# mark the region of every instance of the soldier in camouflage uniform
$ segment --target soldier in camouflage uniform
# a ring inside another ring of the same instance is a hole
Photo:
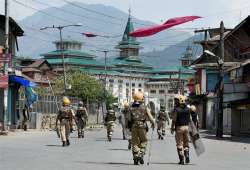
[[[162,107],[161,105],[160,110],[157,117],[157,128],[158,138],[162,140],[163,140],[166,132],[166,122],[168,122],[168,126],[170,122],[168,113],[165,111],[165,107],[163,105]]]
[[[62,146],[69,146],[70,144],[69,138],[70,132],[70,122],[72,122],[73,116],[73,111],[70,107],[70,101],[67,97],[63,97],[63,104],[57,116],[56,123],[56,127],[58,127],[58,120],[59,122],[60,134],[62,142]]]
[[[78,138],[84,138],[84,130],[87,124],[88,120],[88,114],[87,110],[84,106],[82,101],[80,101],[78,105],[78,108],[76,112],[75,119],[76,117],[76,121],[78,132]]]
[[[142,92],[136,92],[133,97],[134,101],[131,107],[130,112],[130,117],[129,124],[131,124],[132,140],[132,151],[134,163],[136,165],[140,164],[144,164],[143,156],[145,155],[147,143],[147,128],[146,121],[150,121],[152,125],[153,129],[155,125],[155,121],[153,117],[150,112],[149,108],[148,108],[143,104],[144,100],[144,96]]]
[[[130,107],[128,102],[126,100],[124,103],[124,107],[123,112],[125,124],[125,130],[124,128],[126,138],[128,141],[128,148],[130,151],[131,147],[131,128],[129,124],[128,123],[130,115]]]
[[[108,107],[108,109],[105,119],[105,125],[107,129],[107,135],[108,141],[111,141],[112,135],[114,131],[114,129],[116,118],[115,111],[113,109],[114,106],[111,103]]]

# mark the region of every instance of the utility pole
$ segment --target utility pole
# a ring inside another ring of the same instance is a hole
[[[223,136],[223,89],[224,83],[223,78],[224,80],[223,64],[219,64],[219,85],[218,92],[217,96],[219,101],[218,109],[217,126],[216,137],[222,138]],[[224,25],[223,21],[221,21],[220,26],[220,56],[219,56],[222,61],[224,61]]]
[[[66,93],[67,86],[66,83],[66,73],[65,68],[66,70],[65,65],[64,51],[63,42],[62,35],[62,31],[63,27],[59,26],[58,28],[60,35],[60,50],[62,59],[63,69],[63,73],[64,87],[64,96]]]
[[[6,60],[9,54],[9,1],[7,0],[5,0],[5,56]],[[8,123],[9,125],[8,114],[7,116],[8,112],[8,108],[7,104],[8,100],[8,88],[5,88],[4,91],[4,108],[3,112],[4,118],[3,127],[3,131],[5,130],[5,126],[6,128]],[[5,61],[4,62],[4,75],[7,75],[8,77],[8,64],[7,60]]]

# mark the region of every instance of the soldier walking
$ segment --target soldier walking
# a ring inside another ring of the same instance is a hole
[[[155,121],[149,109],[143,104],[144,100],[144,96],[142,92],[136,92],[133,97],[134,101],[131,107],[129,124],[131,124],[132,140],[132,151],[134,163],[134,165],[144,164],[143,156],[145,155],[147,143],[147,130],[148,128],[146,124],[146,121],[150,121],[152,125],[153,130],[154,129],[155,123]]]
[[[164,106],[160,106],[160,110],[157,117],[157,127],[158,139],[159,139],[163,140],[166,133],[166,122],[167,122],[169,126],[170,121],[168,113],[166,111]]]
[[[190,109],[187,107],[186,102],[186,97],[180,95],[179,98],[178,106],[174,109],[172,122],[171,129],[171,134],[173,134],[175,132],[176,143],[178,156],[179,156],[179,164],[184,165],[184,157],[185,159],[185,163],[190,163],[189,152],[189,135],[188,137],[189,132],[190,114]]]
[[[107,129],[107,135],[108,141],[111,141],[112,135],[114,131],[115,121],[116,121],[116,117],[114,109],[114,107],[111,103],[108,107],[107,116],[106,114],[105,121],[105,125]]]
[[[28,122],[30,118],[30,111],[28,106],[27,105],[26,103],[23,109],[23,116],[22,127],[24,131],[27,131],[28,127]]]
[[[56,127],[58,127],[58,120],[59,122],[60,134],[62,142],[62,146],[69,146],[70,144],[69,138],[70,132],[70,123],[72,122],[73,116],[73,111],[70,107],[70,101],[67,97],[63,97],[63,104],[60,110],[59,111],[56,121]]]
[[[75,117],[77,119],[75,119],[76,121],[78,133],[78,138],[84,138],[84,130],[87,124],[88,120],[88,113],[86,107],[84,106],[82,101],[80,101],[78,105],[78,109],[77,109]]]

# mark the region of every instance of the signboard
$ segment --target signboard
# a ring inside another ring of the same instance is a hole
[[[0,88],[8,88],[8,75],[0,75]]]

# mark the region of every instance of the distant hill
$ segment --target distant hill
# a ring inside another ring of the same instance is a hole
[[[175,65],[179,65],[180,64],[180,60],[179,60],[185,53],[187,46],[189,45],[192,47],[194,56],[196,57],[200,55],[202,52],[202,48],[200,45],[194,44],[193,43],[194,39],[195,41],[200,40],[201,36],[200,35],[196,35],[174,45],[169,46],[167,47],[163,50],[156,50],[142,54],[143,58],[143,60],[147,63],[149,63],[154,66],[160,68],[167,66]]]
[[[94,5],[90,5],[77,2],[78,5],[84,8],[117,17],[122,19],[118,20],[111,17],[107,17],[103,16],[78,8],[72,6],[68,4],[63,6],[59,10],[56,8],[48,8],[39,13],[36,13],[19,22],[25,32],[25,36],[18,40],[20,50],[18,53],[19,56],[25,56],[35,58],[39,57],[41,53],[45,53],[56,48],[52,42],[59,39],[59,30],[48,30],[40,31],[39,29],[44,26],[61,25],[75,23],[82,23],[84,27],[71,27],[63,29],[63,37],[65,38],[69,37],[81,41],[85,43],[83,50],[93,53],[95,52],[89,50],[95,50],[98,48],[113,49],[121,39],[123,33],[127,22],[128,14],[121,11],[113,7],[99,4]],[[150,57],[144,57],[145,61],[156,64],[156,66],[162,66],[161,57],[168,57],[171,62],[176,62],[176,56],[180,57],[183,52],[184,52],[185,48],[174,47],[175,44],[192,36],[189,32],[180,30],[173,29],[173,30],[164,31],[152,37],[146,38],[138,39],[143,47],[142,52],[147,52],[155,50],[154,52],[144,54]],[[92,32],[103,35],[120,35],[110,39],[100,37],[94,38],[87,38],[81,35],[80,32]],[[154,23],[133,18],[134,28],[143,27],[147,25],[153,25]],[[174,46],[169,47],[169,44],[165,46],[160,45],[166,41],[171,43]],[[56,17],[50,17],[42,13],[50,14]],[[103,54],[97,53],[95,54],[99,56],[103,56]],[[151,56],[155,56],[155,58],[151,62]],[[185,46],[185,42],[179,44]],[[164,52],[159,51],[164,49]],[[77,14],[75,16],[71,13]]]

